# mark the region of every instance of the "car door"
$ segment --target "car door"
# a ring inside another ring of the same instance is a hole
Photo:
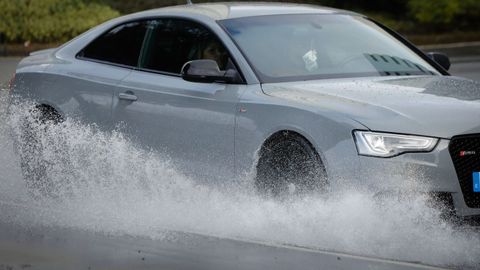
[[[120,84],[115,95],[113,111],[114,122],[120,125],[127,134],[146,147],[156,149],[173,160],[177,168],[198,179],[209,180],[218,180],[232,177],[234,170],[234,127],[236,107],[239,96],[244,89],[243,85],[233,85],[217,83],[196,83],[183,80],[180,75],[181,68],[189,60],[211,58],[217,49],[219,67],[236,69],[219,39],[204,26],[188,20],[163,18],[151,21],[138,69],[133,71]]]

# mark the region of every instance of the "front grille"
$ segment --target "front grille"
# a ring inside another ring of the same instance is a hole
[[[473,172],[480,172],[480,134],[475,135],[461,136],[453,137],[449,145],[449,150],[459,181],[466,205],[471,208],[480,208],[480,192],[474,192],[474,185]]]

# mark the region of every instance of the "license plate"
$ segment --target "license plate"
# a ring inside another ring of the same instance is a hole
[[[480,194],[480,172],[473,172],[473,192],[479,192]]]

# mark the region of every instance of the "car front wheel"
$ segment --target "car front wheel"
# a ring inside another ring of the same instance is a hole
[[[294,132],[284,131],[274,136],[265,143],[260,152],[259,160],[257,166],[257,172],[255,182],[257,190],[262,194],[276,198],[287,197],[294,195],[304,195],[321,192],[325,192],[327,185],[327,178],[325,168],[318,154],[308,140]]]

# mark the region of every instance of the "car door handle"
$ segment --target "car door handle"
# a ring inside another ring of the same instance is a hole
[[[125,92],[127,93],[119,93],[118,97],[120,97],[118,98],[122,100],[133,101],[137,101],[137,96],[132,93]]]

